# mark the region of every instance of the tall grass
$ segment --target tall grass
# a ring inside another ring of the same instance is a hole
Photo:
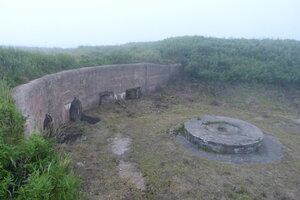
[[[14,101],[11,95],[11,90],[4,80],[0,80],[0,136],[6,139],[7,142],[11,142],[15,140],[22,138],[23,126],[25,120],[19,112],[16,107],[14,103]]]
[[[133,43],[117,46],[81,47],[73,49],[56,49],[24,50],[13,48],[0,48],[0,78],[5,77],[10,85],[14,86],[18,84],[23,83],[46,74],[68,69],[80,67],[113,64],[119,64],[143,62],[164,63],[181,63],[186,70],[184,71],[195,78],[202,79],[228,81],[254,81],[266,83],[293,84],[300,84],[300,42],[293,40],[272,40],[268,39],[262,40],[234,39],[228,39],[208,38],[197,36],[186,37],[168,38],[162,41],[143,43]]]

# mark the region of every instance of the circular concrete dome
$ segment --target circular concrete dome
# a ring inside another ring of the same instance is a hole
[[[215,152],[219,153],[230,154],[243,154],[252,153],[258,150],[261,145],[264,138],[262,131],[255,126],[247,122],[237,119],[227,117],[219,116],[210,116],[206,115],[202,117],[189,120],[184,123],[185,137],[192,143],[206,150]]]

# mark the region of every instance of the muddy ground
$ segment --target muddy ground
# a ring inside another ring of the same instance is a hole
[[[300,193],[300,133],[296,126],[300,126],[300,111],[298,103],[300,95],[299,89],[255,84],[231,84],[195,82],[177,84],[152,95],[145,96],[138,100],[129,100],[106,104],[87,112],[87,115],[101,117],[101,122],[91,125],[84,122],[68,124],[83,134],[82,139],[66,144],[58,145],[60,151],[70,153],[72,160],[74,172],[83,180],[81,190],[87,199],[171,199],[213,199],[217,200],[236,199],[271,199],[294,200],[299,199]],[[283,156],[280,163],[262,164],[233,164],[211,161],[188,153],[181,145],[177,143],[174,136],[165,133],[169,128],[181,122],[204,114],[228,116],[241,119],[252,123],[269,135],[277,138],[283,147]]]

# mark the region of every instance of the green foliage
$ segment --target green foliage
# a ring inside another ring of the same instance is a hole
[[[179,123],[181,124],[176,125],[174,129],[174,134],[179,135],[185,136],[184,124],[183,123]]]
[[[14,85],[23,83],[46,74],[72,68],[101,65],[147,62],[167,64],[168,63],[181,63],[184,67],[187,74],[199,79],[229,81],[254,81],[268,83],[284,83],[300,84],[300,42],[293,40],[272,40],[268,39],[260,40],[236,39],[226,39],[208,38],[196,36],[186,36],[167,39],[158,42],[136,43],[131,43],[119,46],[80,47],[75,49],[50,49],[24,50],[12,48],[0,48],[0,77],[6,77],[10,85]]]
[[[65,199],[75,199],[78,195],[79,181],[69,169],[70,165],[68,157],[61,156],[54,151],[54,141],[50,140],[46,140],[40,135],[33,135],[26,139],[22,137],[24,119],[15,107],[14,102],[12,98],[10,89],[4,81],[0,81],[0,199],[16,199],[25,200],[54,199],[58,200]]]
[[[63,157],[54,152],[54,142],[52,141],[44,140],[41,135],[31,135],[28,139],[22,140],[17,146],[10,146],[4,143],[3,139],[0,136],[0,199],[60,199],[75,199],[78,195],[79,181],[72,172],[69,171],[70,163],[68,157]]]
[[[39,77],[43,75],[76,67],[75,59],[69,55],[65,53],[48,54],[32,51],[26,51],[13,48],[0,48],[0,79],[5,78],[8,82],[8,84],[14,86],[19,84],[28,82],[28,81]]]
[[[10,89],[5,82],[5,81],[0,80],[0,136],[4,137],[8,139],[16,139],[18,135],[23,132],[23,127],[24,119],[20,114],[14,104],[14,101],[11,95],[11,91]]]
[[[183,64],[187,73],[196,78],[211,80],[234,81],[254,81],[270,83],[300,83],[300,42],[289,40],[257,40],[235,39],[223,39],[196,37],[173,38],[162,41],[164,45],[161,49],[163,55],[170,59],[175,55],[174,60]]]

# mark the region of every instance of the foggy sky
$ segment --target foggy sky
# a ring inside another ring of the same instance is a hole
[[[52,47],[75,47],[81,45],[111,45],[142,41],[154,41],[176,36],[197,35],[226,38],[254,38],[293,39],[300,40],[300,0],[294,0],[171,0],[48,0],[0,0],[0,45],[27,46]]]

